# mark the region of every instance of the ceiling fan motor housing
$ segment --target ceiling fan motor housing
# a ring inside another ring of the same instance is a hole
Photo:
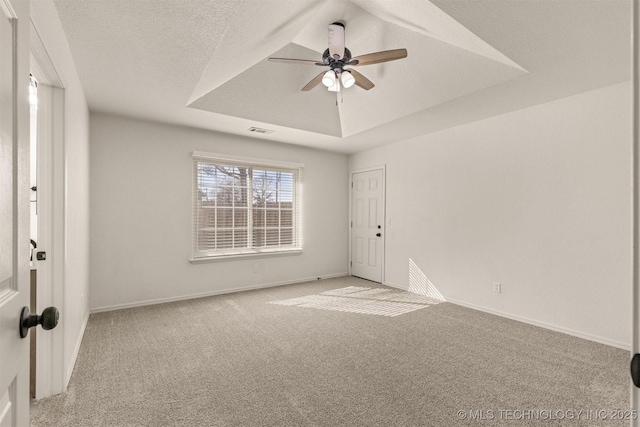
[[[349,63],[352,57],[351,53],[349,49],[345,47],[344,51],[344,55],[342,59],[337,60],[330,56],[329,49],[325,50],[322,56],[322,60],[325,65],[327,65],[332,69],[338,68],[341,70],[346,65],[351,65]]]

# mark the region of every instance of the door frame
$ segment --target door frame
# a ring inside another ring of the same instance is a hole
[[[36,23],[30,19],[30,70],[38,82],[38,124],[37,128],[39,209],[38,222],[38,249],[43,250],[47,253],[47,260],[38,263],[37,296],[36,305],[38,314],[46,307],[53,306],[58,307],[63,324],[65,309],[64,305],[65,261],[64,247],[65,217],[65,173],[64,110],[65,96],[63,83],[55,68],[39,34]],[[41,399],[63,392],[65,388],[64,325],[46,333],[36,334],[36,399]]]
[[[349,257],[348,272],[351,277],[352,273],[352,254],[353,238],[352,234],[353,214],[353,183],[355,174],[380,170],[382,171],[382,217],[383,221],[381,250],[382,248],[381,261],[381,284],[385,284],[385,266],[387,225],[386,216],[386,164],[380,165],[354,170],[350,171],[349,180],[349,221],[348,225],[349,233],[349,248],[348,253]]]

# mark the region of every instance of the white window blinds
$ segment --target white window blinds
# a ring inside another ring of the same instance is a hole
[[[300,251],[302,247],[301,224],[301,167],[280,164],[276,165],[265,162],[228,159],[194,153],[193,162],[193,259],[294,251]]]

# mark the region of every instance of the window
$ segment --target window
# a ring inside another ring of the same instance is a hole
[[[300,208],[301,165],[275,164],[271,162],[226,158],[194,152],[193,161],[193,261],[214,259],[220,257],[289,253],[302,251]]]

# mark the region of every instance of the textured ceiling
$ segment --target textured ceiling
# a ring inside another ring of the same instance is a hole
[[[253,136],[247,129],[254,125],[276,131],[262,138],[344,152],[354,152],[627,80],[630,68],[630,0],[521,0],[429,1],[421,0],[188,0],[54,0],[91,110]],[[407,48],[407,59],[356,68],[377,85],[369,92],[355,86],[336,95],[320,85],[308,93],[299,90],[323,69],[319,67],[268,62],[269,56],[319,60],[327,44],[327,25],[338,20],[346,25],[346,45],[354,56],[388,49]]]

